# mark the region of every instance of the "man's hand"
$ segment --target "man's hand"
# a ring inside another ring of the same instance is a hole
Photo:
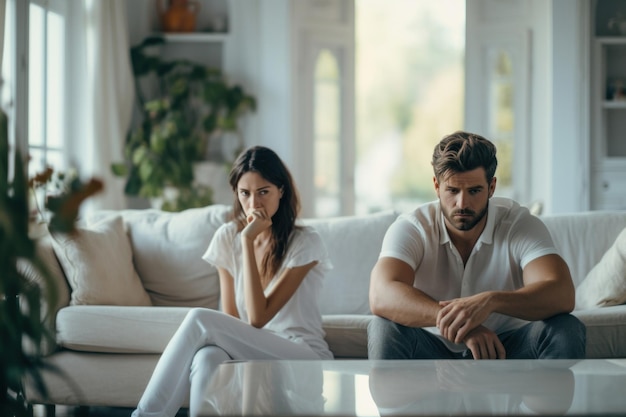
[[[462,343],[470,331],[483,323],[492,312],[489,306],[489,300],[490,296],[488,292],[484,292],[472,296],[443,301],[438,302],[442,309],[437,313],[436,325],[439,329],[442,336],[455,343]]]
[[[471,352],[474,359],[506,359],[506,354],[505,349],[498,337],[494,332],[481,325],[472,330],[465,339],[464,342]]]

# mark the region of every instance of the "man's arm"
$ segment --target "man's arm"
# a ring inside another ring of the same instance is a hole
[[[372,313],[403,325],[413,327],[421,327],[434,326],[438,311],[442,309],[437,302],[421,291],[413,287],[414,277],[414,272],[410,265],[396,258],[388,257],[383,257],[378,260],[373,269],[371,275],[369,294],[370,306]]]
[[[531,321],[542,320],[560,313],[570,313],[575,307],[575,289],[568,266],[559,255],[553,254],[540,257],[527,264],[523,271],[524,287],[510,293],[504,292],[496,292],[494,298],[494,311],[508,315]]]
[[[542,320],[560,313],[567,313],[573,310],[575,302],[574,287],[568,267],[564,260],[558,255],[553,254],[540,257],[527,264],[523,271],[524,287],[514,291],[488,291],[471,296],[447,301],[439,302],[442,307],[437,316],[437,324],[443,336],[460,344],[470,331],[484,322],[491,313],[495,312],[530,321]]]

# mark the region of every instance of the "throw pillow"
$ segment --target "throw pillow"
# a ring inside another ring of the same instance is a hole
[[[58,258],[72,289],[70,304],[75,305],[83,304],[100,305],[127,305],[132,306],[151,305],[151,300],[143,287],[133,264],[131,247],[121,216],[115,216],[104,220],[88,227],[79,227],[76,234],[69,235],[54,235],[53,245]]]
[[[618,236],[613,244],[603,256],[599,262],[592,269],[576,289],[576,308],[579,309],[622,304],[626,302],[626,227]]]
[[[180,212],[172,213],[155,210],[137,210],[133,212],[125,211],[123,217],[128,229],[128,234],[133,253],[135,266],[140,279],[155,306],[174,306],[203,307],[217,309],[219,302],[219,277],[215,267],[205,262],[202,257],[218,227],[227,221],[232,210],[230,206],[222,205],[213,205],[205,207],[190,209]]]

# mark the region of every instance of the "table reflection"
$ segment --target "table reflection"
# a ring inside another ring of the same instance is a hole
[[[220,366],[206,390],[206,396],[201,408],[201,416],[229,415],[358,416],[369,416],[514,415],[626,415],[626,360],[576,360],[436,361],[378,361],[356,360],[316,361],[258,361],[226,363]]]
[[[381,416],[406,414],[431,415],[468,415],[472,414],[507,415],[542,414],[563,415],[570,409],[574,393],[575,381],[571,368],[577,361],[559,361],[548,364],[542,361],[532,361],[521,363],[511,363],[509,367],[505,362],[493,363],[482,361],[426,361],[403,368],[392,362],[378,361],[371,369],[369,375],[369,383],[371,395],[379,410]]]
[[[319,415],[324,413],[323,382],[323,375],[321,361],[308,361],[306,366],[294,367],[292,363],[286,361],[266,362],[252,362],[240,362],[233,366],[219,366],[206,391],[205,402],[202,408],[205,413],[216,415]]]

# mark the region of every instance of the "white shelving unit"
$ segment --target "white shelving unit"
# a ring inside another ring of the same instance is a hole
[[[626,33],[623,37],[607,31],[607,17],[616,12],[624,3],[613,0],[599,0],[591,3],[592,7],[591,58],[591,142],[591,208],[597,210],[626,209]]]
[[[199,4],[199,13],[196,17],[196,32],[164,32],[156,8],[156,0],[129,0],[127,5],[129,16],[129,29],[131,41],[131,45],[136,45],[149,36],[164,37],[165,43],[156,47],[154,52],[166,60],[187,59],[223,71],[227,46],[231,39],[231,0],[196,0]],[[213,162],[204,161],[196,163],[196,178],[198,182],[211,186],[213,190],[215,203],[231,204],[232,200],[232,192],[228,186],[227,173],[223,166]],[[131,208],[143,208],[143,202],[131,202]],[[220,31],[214,31],[217,19],[219,21]]]

